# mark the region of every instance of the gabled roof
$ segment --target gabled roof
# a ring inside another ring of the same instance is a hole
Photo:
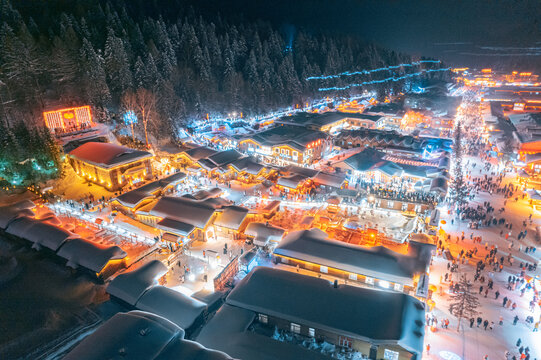
[[[134,306],[143,293],[156,284],[158,279],[162,276],[167,273],[168,269],[161,261],[153,260],[135,270],[122,273],[115,277],[109,284],[106,291],[111,295],[133,306]]]
[[[67,265],[71,267],[76,268],[80,266],[97,273],[100,273],[111,260],[118,260],[123,259],[128,255],[119,246],[105,246],[91,242],[87,240],[77,238],[67,242],[58,250],[57,254],[68,261]]]
[[[197,360],[232,360],[227,354],[218,351],[207,349],[195,342],[184,339],[184,331],[172,322],[160,316],[141,311],[132,311],[125,313],[117,313],[71,350],[63,359],[68,360],[124,359],[152,360],[170,360],[174,359]]]
[[[372,148],[367,148],[362,151],[351,156],[343,161],[353,169],[359,171],[366,171],[382,160],[385,155],[383,152],[376,150]]]
[[[254,241],[257,245],[262,246],[266,245],[270,240],[278,242],[282,239],[285,229],[268,225],[264,223],[251,222],[246,228],[244,232],[246,235],[254,237]]]
[[[187,150],[183,152],[194,161],[197,161],[201,159],[206,158],[216,153],[217,153],[217,151],[209,148],[207,147],[202,146],[194,148]]]
[[[344,183],[346,176],[345,174],[331,174],[323,172],[320,172],[311,179],[317,184],[336,188],[340,188]]]
[[[34,244],[34,248],[39,248],[42,246],[56,252],[65,242],[79,237],[78,235],[74,234],[69,231],[49,223],[27,217],[21,217],[10,224],[6,230],[7,233],[17,236]]]
[[[174,197],[166,196],[161,198],[150,212],[151,215],[163,218],[167,218],[192,225],[199,228],[204,228],[214,213],[215,209],[211,206],[202,201],[195,200],[184,197]]]
[[[107,168],[123,164],[132,162],[146,158],[152,157],[152,154],[146,151],[142,151],[133,149],[110,143],[92,142],[88,142],[69,152],[69,155],[82,161],[90,163],[100,167]]]
[[[252,311],[224,304],[215,315],[203,328],[197,337],[197,341],[210,348],[217,349],[226,352],[237,359],[248,360],[297,360],[301,359],[320,360],[328,360],[328,357],[315,351],[309,350],[297,345],[285,342],[277,341],[268,336],[260,334],[247,330],[254,320],[256,314]]]
[[[244,220],[248,214],[249,210],[247,208],[231,205],[233,206],[227,206],[223,208],[221,213],[219,213],[214,223],[215,225],[235,230],[238,230]]]
[[[147,311],[165,318],[174,323],[183,329],[189,329],[194,323],[203,313],[207,308],[206,304],[182,293],[166,287],[157,285],[151,288],[140,297],[135,306],[142,311]]]
[[[237,171],[240,172],[245,172],[251,175],[257,175],[264,167],[264,166],[253,160],[249,157],[243,157],[229,164]]]
[[[11,222],[17,218],[23,216],[33,217],[36,215],[30,210],[36,206],[31,200],[25,200],[8,206],[4,206],[0,207],[0,229],[6,229]]]
[[[335,286],[327,280],[272,268],[256,267],[232,290],[226,300],[228,305],[264,314],[325,331],[377,344],[396,344],[420,357],[423,351],[425,316],[424,304],[411,296],[401,293],[376,290],[346,285]]]
[[[291,175],[293,176],[281,177],[279,178],[277,182],[278,185],[290,188],[292,189],[296,189],[300,184],[304,183],[308,178],[302,175]]]
[[[229,149],[231,150],[227,150],[216,153],[208,157],[208,159],[218,166],[225,166],[242,157],[243,155],[237,151],[233,149]]]
[[[179,221],[166,217],[165,217],[156,224],[156,227],[164,231],[169,232],[181,236],[188,236],[195,229],[194,225]]]
[[[292,232],[282,240],[274,251],[274,255],[281,255],[313,263],[338,269],[348,272],[384,280],[408,285],[412,285],[414,276],[426,271],[430,263],[430,253],[423,253],[423,257],[419,257],[397,253],[382,246],[370,247],[364,247],[326,238],[327,234],[318,229],[311,229]]]
[[[263,146],[273,147],[280,146],[288,146],[303,153],[309,144],[319,140],[323,140],[327,139],[328,135],[320,131],[306,129],[298,126],[293,126],[284,125],[271,128],[245,137],[240,141],[249,139]]]
[[[309,126],[319,128],[338,122],[345,119],[357,119],[375,122],[382,117],[379,115],[370,115],[354,113],[349,113],[333,111],[322,113],[312,113],[302,112],[289,116],[284,116],[277,120],[276,123],[284,124],[302,126]]]

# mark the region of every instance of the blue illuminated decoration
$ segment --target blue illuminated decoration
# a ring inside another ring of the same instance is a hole
[[[135,112],[130,110],[130,111],[125,112],[123,116],[123,122],[127,125],[136,124],[138,121],[138,119],[135,113],[133,113]]]
[[[422,75],[426,73],[437,72],[448,71],[452,68],[445,68],[439,69],[422,70],[418,72],[404,75],[397,77],[391,77],[379,80],[375,80],[367,81],[360,83],[356,83],[348,85],[341,87],[337,87],[319,88],[318,91],[333,91],[346,90],[351,88],[360,87],[366,85],[384,83],[392,81],[394,82]]]
[[[407,67],[411,67],[418,66],[424,63],[431,63],[438,64],[442,62],[438,60],[423,60],[419,61],[410,63],[391,66],[369,70],[363,70],[350,72],[348,71],[333,75],[329,75],[313,76],[306,78],[306,80],[323,80],[339,78],[344,76],[366,75],[378,72],[392,70]]]

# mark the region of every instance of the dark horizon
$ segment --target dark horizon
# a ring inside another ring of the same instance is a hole
[[[436,57],[454,66],[501,66],[505,68],[519,66],[525,70],[530,67],[534,70],[540,66],[541,52],[541,1],[496,1],[482,0],[471,2],[462,1],[441,3],[427,0],[414,0],[407,3],[393,0],[344,0],[339,6],[332,2],[321,0],[302,0],[294,1],[278,0],[271,2],[254,2],[246,0],[234,0],[226,2],[211,0],[202,0],[194,3],[194,7],[202,9],[204,13],[209,14],[218,12],[227,16],[241,16],[251,20],[259,19],[291,27],[300,27],[313,31],[328,31],[357,36],[369,41],[396,51],[404,52],[416,57]]]

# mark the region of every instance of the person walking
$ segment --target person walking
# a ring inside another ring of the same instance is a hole
[[[477,320],[477,327],[478,327],[482,324],[482,320],[483,321],[481,317],[478,317]]]
[[[471,319],[470,317],[470,328],[472,328],[475,321],[476,320],[472,317]]]
[[[503,305],[501,306],[505,307],[507,302],[508,302],[508,298],[506,295],[503,299]]]
[[[430,349],[431,347],[429,343],[428,345],[427,343],[426,348],[427,355],[430,355]]]
[[[485,320],[483,323],[484,328],[486,331],[489,324],[488,320]]]

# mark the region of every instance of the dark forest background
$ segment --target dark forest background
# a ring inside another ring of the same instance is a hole
[[[43,124],[42,113],[45,109],[75,105],[89,104],[93,106],[94,117],[102,121],[119,121],[129,99],[141,89],[153,105],[148,130],[155,138],[168,137],[191,118],[201,118],[208,114],[242,113],[248,115],[302,103],[326,95],[316,91],[320,87],[341,85],[340,81],[306,81],[306,76],[336,73],[353,69],[375,68],[412,61],[410,57],[366,42],[357,37],[344,34],[303,29],[246,18],[238,13],[222,16],[218,10],[208,10],[208,0],[203,11],[198,10],[197,2],[189,0],[133,0],[128,1],[86,0],[0,0],[0,121],[3,149],[18,149],[14,159],[24,159],[32,156],[22,146],[12,146],[25,138],[23,129],[14,129],[21,126],[32,134],[34,127]],[[380,95],[401,90],[403,82],[393,82],[375,86]]]

